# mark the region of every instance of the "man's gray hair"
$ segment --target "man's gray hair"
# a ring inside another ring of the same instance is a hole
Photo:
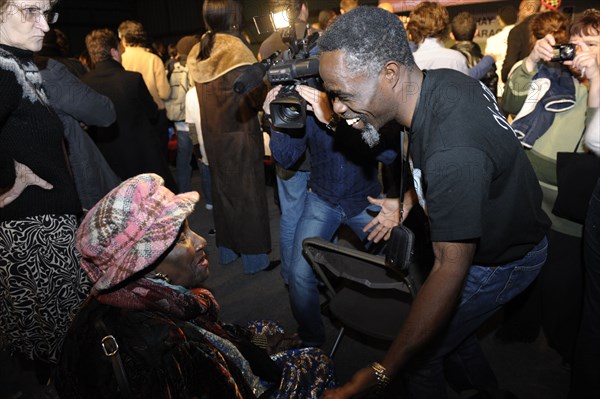
[[[369,6],[361,6],[349,12],[337,17],[333,24],[322,35],[317,42],[321,52],[327,52],[341,50],[346,53],[346,66],[352,73],[363,73],[373,77],[378,75],[386,62],[393,60],[410,69],[416,65],[408,43],[406,32],[402,23],[397,16],[381,8]]]

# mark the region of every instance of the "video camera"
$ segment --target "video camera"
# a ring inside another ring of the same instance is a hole
[[[253,65],[234,82],[234,92],[242,94],[259,85],[265,75],[273,86],[281,85],[281,89],[276,98],[271,102],[270,107],[272,126],[279,129],[297,129],[305,127],[307,103],[295,89],[295,85],[307,85],[322,91],[322,84],[319,74],[319,58],[310,54],[315,45],[319,35],[315,33],[308,35],[305,29],[304,38],[296,39],[296,29],[294,23],[290,23],[284,30],[280,30],[284,43],[288,44],[288,49],[282,52],[278,51],[260,62]],[[259,34],[266,30],[260,28],[255,17],[255,23]]]
[[[281,89],[276,98],[270,105],[272,125],[276,128],[298,129],[304,127],[306,119],[306,102],[295,89],[295,85],[307,85],[320,90],[322,86],[319,75],[319,58],[310,55],[310,50],[318,37],[318,32],[311,37],[291,42],[288,49],[277,59],[273,63],[266,73],[269,81],[273,86],[282,85]]]

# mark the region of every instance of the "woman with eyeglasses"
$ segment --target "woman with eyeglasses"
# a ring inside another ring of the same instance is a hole
[[[57,0],[0,0],[0,92],[2,96],[0,103],[0,349],[5,349],[20,359],[34,361],[39,376],[46,375],[57,360],[64,336],[74,313],[89,291],[90,283],[78,264],[79,256],[74,245],[78,217],[83,212],[68,164],[63,137],[63,125],[48,101],[39,72],[33,61],[33,54],[41,49],[44,35],[49,29],[49,23],[57,22],[58,14],[51,10]]]

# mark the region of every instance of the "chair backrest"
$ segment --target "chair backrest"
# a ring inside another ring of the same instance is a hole
[[[375,255],[329,242],[320,238],[308,238],[303,241],[304,253],[319,279],[325,284],[328,301],[324,304],[332,316],[341,324],[361,333],[379,339],[389,341],[394,339],[399,330],[417,291],[417,286],[410,275],[403,275],[391,268],[387,267],[384,256]]]

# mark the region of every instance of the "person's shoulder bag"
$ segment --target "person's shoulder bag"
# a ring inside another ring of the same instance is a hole
[[[594,154],[589,152],[576,152],[585,133],[585,129],[573,152],[558,152],[556,164],[558,194],[553,207],[552,213],[560,217],[572,220],[578,223],[583,224],[585,220],[590,199],[597,182],[600,177],[600,158]]]

